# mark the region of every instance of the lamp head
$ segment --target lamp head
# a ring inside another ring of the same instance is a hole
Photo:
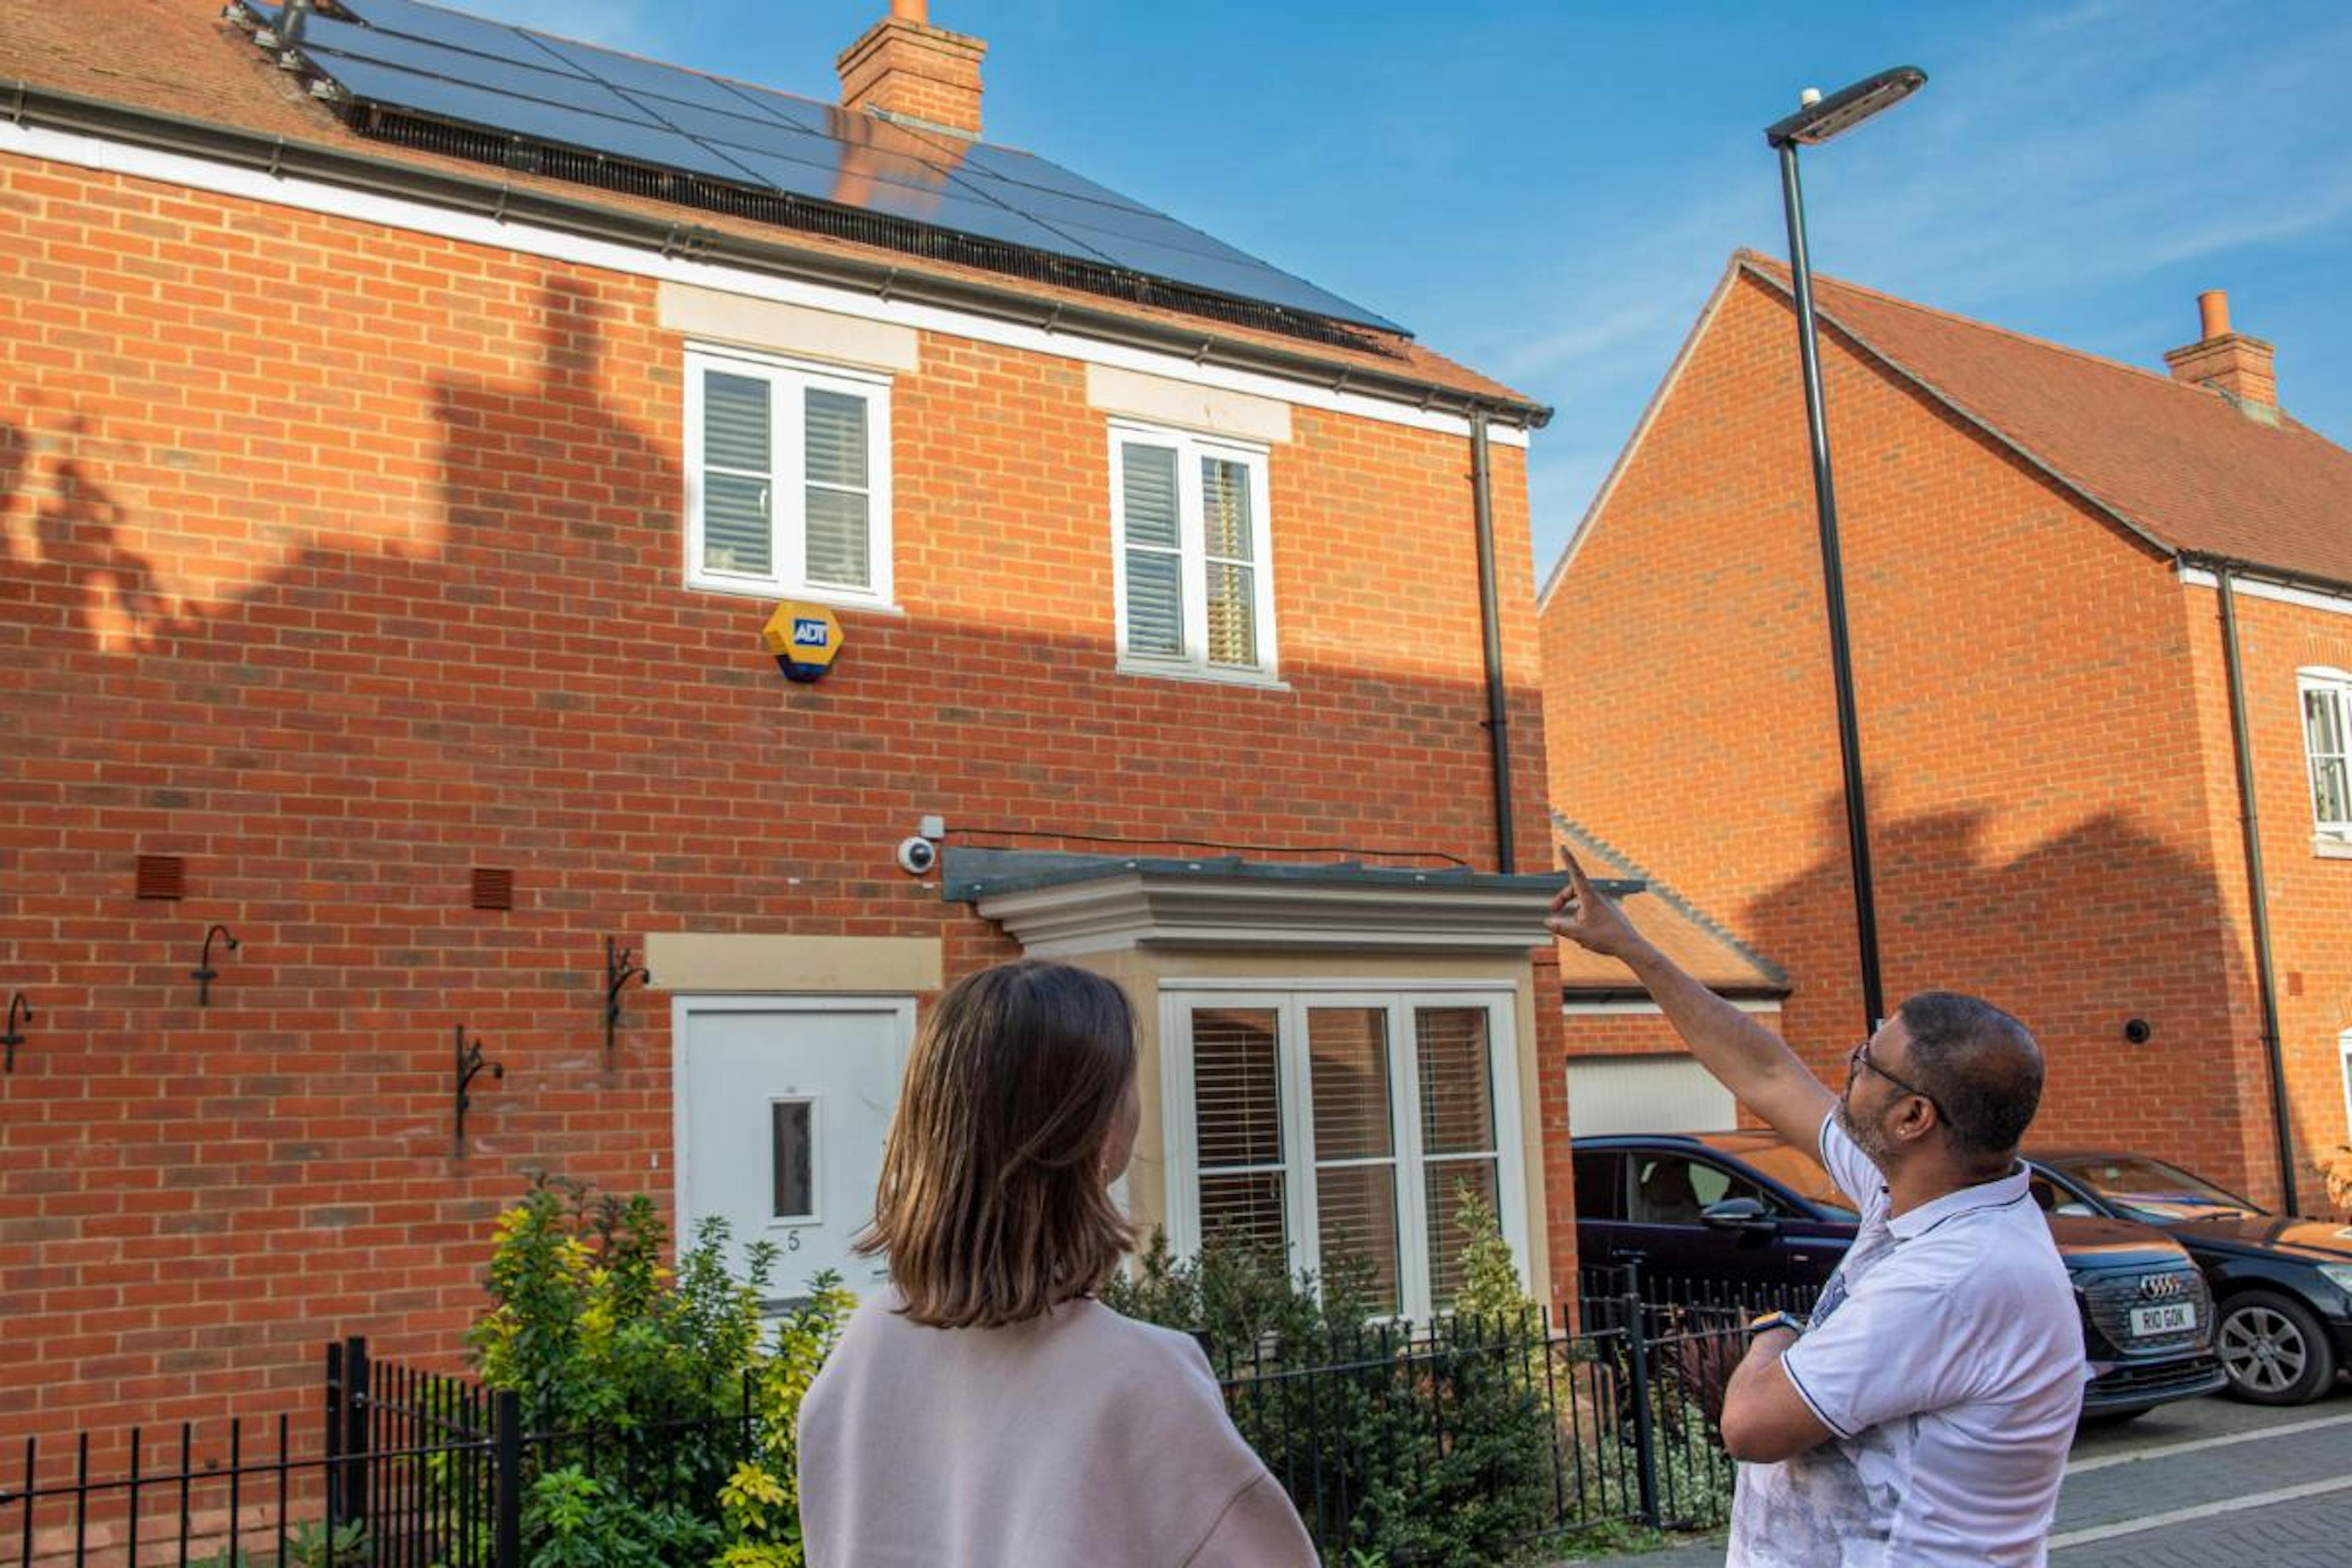
[[[1915,67],[1904,66],[1883,71],[1824,97],[1816,89],[1807,89],[1801,96],[1801,110],[1766,128],[1767,142],[1777,148],[1788,145],[1814,145],[1836,136],[1908,97],[1927,80],[1924,71]]]

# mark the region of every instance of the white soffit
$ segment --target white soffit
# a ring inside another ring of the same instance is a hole
[[[1541,923],[1553,889],[1432,885],[1371,886],[1358,882],[1262,881],[1158,874],[1139,871],[981,896],[972,906],[982,917],[998,922],[1032,954],[1055,957],[1124,949],[1346,951],[1368,952],[1469,952],[1522,954],[1550,941]]]

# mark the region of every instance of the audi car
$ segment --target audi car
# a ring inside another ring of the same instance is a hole
[[[2339,1371],[2352,1364],[2352,1226],[2274,1215],[2192,1173],[2147,1156],[2116,1152],[2062,1151],[2032,1153],[2038,1202],[2055,1216],[2102,1215],[2157,1225],[2183,1246],[2202,1269],[2217,1305],[2216,1347],[2232,1394],[2255,1404],[2293,1405],[2318,1399],[2335,1387]]]
[[[1572,1139],[1580,1263],[1591,1268],[1637,1268],[1645,1289],[1666,1299],[1728,1293],[1757,1301],[1809,1299],[1827,1279],[1855,1235],[1860,1211],[1813,1157],[1769,1131],[1706,1133],[1595,1135]],[[2214,1305],[2204,1274],[2179,1243],[2147,1225],[2113,1217],[2053,1214],[2046,1216],[2074,1285],[2094,1379],[2085,1392],[2084,1415],[2096,1419],[2124,1419],[2169,1401],[2221,1391],[2227,1382],[2213,1350]]]

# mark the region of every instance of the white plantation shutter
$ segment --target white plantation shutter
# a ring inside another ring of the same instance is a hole
[[[1460,1289],[1465,1237],[1454,1217],[1465,1188],[1485,1201],[1514,1250],[1528,1246],[1521,1149],[1507,1144],[1519,1119],[1508,994],[1312,989],[1268,994],[1243,990],[1169,999],[1161,1037],[1171,1065],[1171,1228],[1180,1249],[1194,1249],[1235,1234],[1285,1246],[1288,1268],[1328,1273],[1344,1260],[1365,1263],[1377,1310],[1418,1320],[1448,1309]]]
[[[1169,447],[1128,441],[1121,447],[1122,512],[1125,532],[1127,651],[1150,656],[1180,658],[1185,654],[1181,502],[1178,491],[1177,453]]]
[[[1252,563],[1254,542],[1249,468],[1242,462],[1205,456],[1201,461],[1208,626],[1208,658],[1212,664],[1247,668],[1257,666],[1255,576]]]
[[[1465,1188],[1482,1199],[1491,1212],[1497,1211],[1497,1150],[1487,1011],[1485,1007],[1419,1007],[1414,1014],[1421,1111],[1421,1142],[1433,1303],[1442,1308],[1451,1302],[1461,1286],[1461,1251],[1467,1238],[1455,1220]]]
[[[801,591],[838,601],[887,602],[890,593],[887,383],[852,369],[793,365],[733,351],[688,349],[688,581],[697,586],[790,595]]]
[[[1387,1311],[1401,1307],[1394,1133],[1386,1007],[1314,1007],[1307,1012],[1316,1168],[1317,1226],[1320,1255],[1359,1257],[1371,1265],[1374,1300]]]
[[[773,472],[770,384],[764,379],[709,370],[703,377],[702,517],[703,564],[708,571],[768,576],[775,569],[772,518]]]
[[[868,521],[867,401],[863,397],[811,386],[804,394],[805,576],[809,583],[864,589],[872,586]]]
[[[1283,1251],[1288,1241],[1278,1011],[1268,1008],[1200,1008],[1192,1015],[1192,1046],[1201,1235],[1205,1240],[1224,1232]]]
[[[2352,825],[2352,761],[2347,758],[2346,710],[2347,688],[2307,682],[2302,690],[2307,753],[2315,825],[2323,830],[2342,831]]]

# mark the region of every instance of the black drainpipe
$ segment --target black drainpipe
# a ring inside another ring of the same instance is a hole
[[[2209,562],[2216,575],[2223,632],[2236,767],[2249,884],[2264,1047],[2284,1212],[2292,1214],[2298,1209],[2292,1134],[2285,1091],[2267,903],[2234,603],[2231,565],[2222,561]]]
[[[1474,503],[1478,558],[1487,706],[1485,726],[1489,731],[1493,765],[1497,869],[1508,875],[1516,867],[1507,704],[1496,575],[1487,416],[1483,407],[1471,412]]]

